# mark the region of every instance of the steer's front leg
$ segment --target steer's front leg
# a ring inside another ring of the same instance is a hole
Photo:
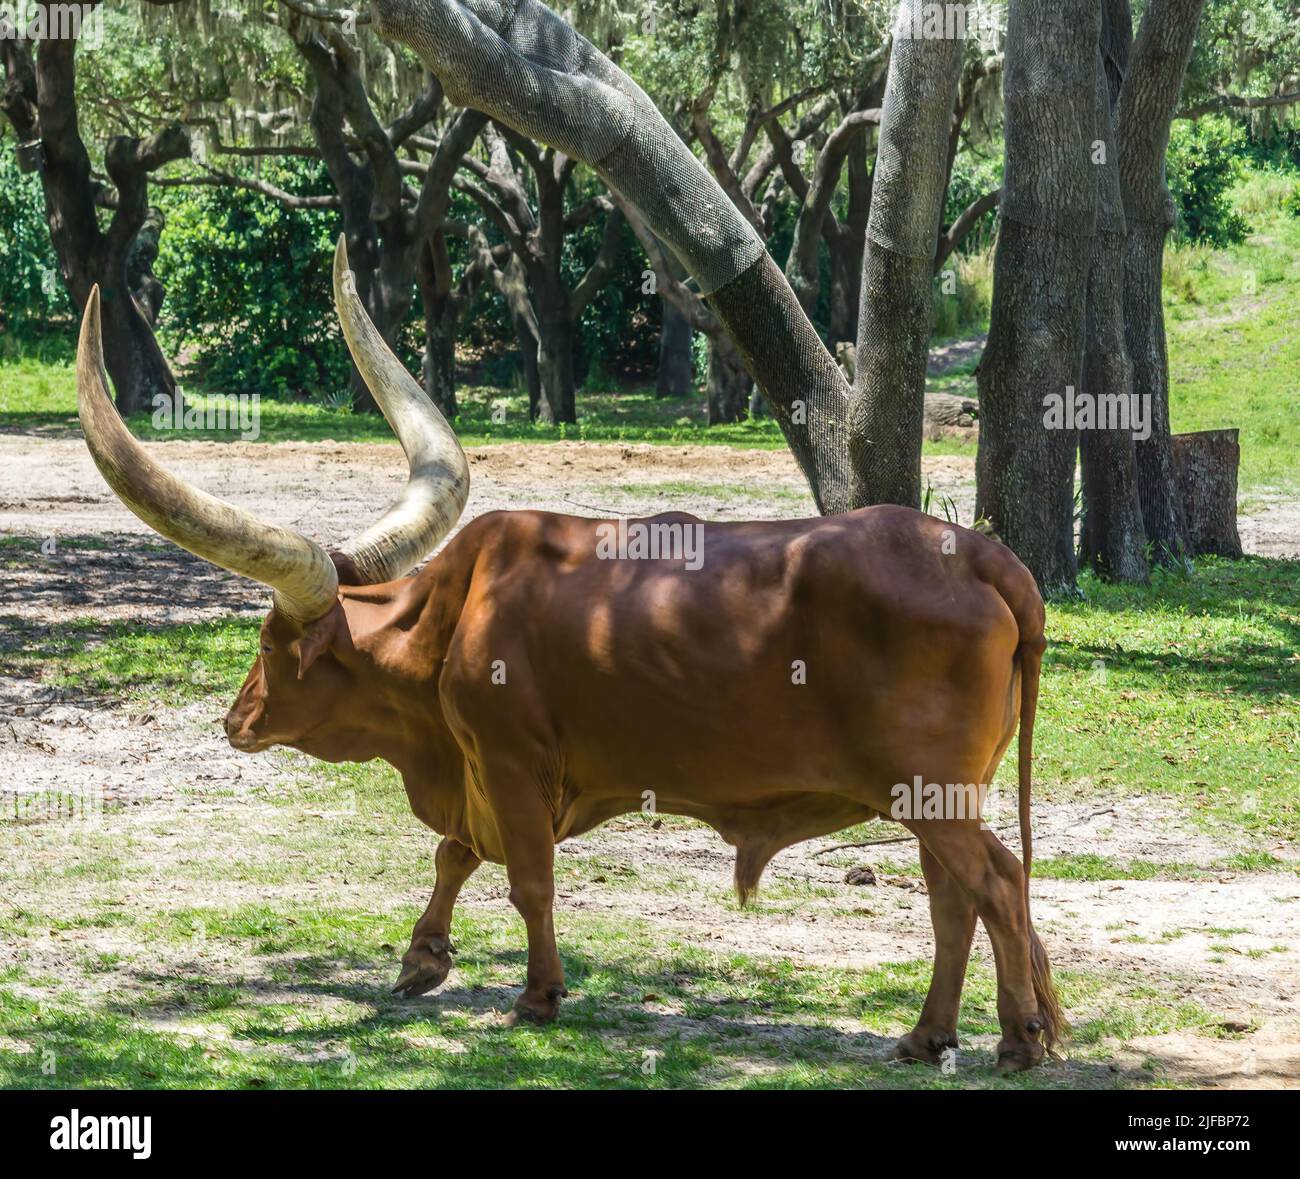
[[[425,912],[414,927],[409,948],[402,960],[402,970],[392,992],[408,997],[423,994],[441,985],[452,968],[450,930],[453,908],[461,887],[482,861],[469,847],[451,838],[443,838],[435,854],[436,883],[433,893]]]

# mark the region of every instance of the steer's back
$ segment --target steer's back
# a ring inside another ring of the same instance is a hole
[[[462,543],[477,545],[472,576],[440,687],[450,723],[476,750],[511,748],[513,757],[535,765],[549,795],[589,810],[594,821],[652,793],[661,807],[710,817],[709,810],[743,808],[760,798],[850,791],[866,805],[884,800],[897,780],[984,771],[1009,740],[1018,710],[1015,657],[1019,644],[1042,626],[1041,603],[1029,575],[1009,551],[990,539],[905,508],[879,507],[813,520],[706,524],[679,513],[625,524],[534,512],[493,513],[466,528]],[[700,546],[673,557],[636,558],[638,527],[656,525],[662,541],[694,529]]]

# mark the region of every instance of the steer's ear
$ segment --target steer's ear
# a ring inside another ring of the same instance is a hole
[[[322,617],[306,625],[303,634],[294,644],[299,662],[297,679],[302,680],[309,669],[321,654],[349,635],[345,615],[340,603],[336,601],[330,611]]]

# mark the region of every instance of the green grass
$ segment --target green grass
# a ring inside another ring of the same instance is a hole
[[[254,656],[260,621],[255,619],[224,620],[164,628],[83,620],[36,628],[16,616],[0,616],[6,639],[0,643],[0,670],[8,674],[24,673],[50,687],[78,689],[93,695],[144,695],[161,703],[176,704],[234,690],[242,681]]]
[[[1300,363],[1300,221],[1275,205],[1250,217],[1255,230],[1243,244],[1220,250],[1175,245],[1166,252],[1165,302],[1170,370],[1170,408],[1173,430],[1181,432],[1230,427],[1241,429],[1241,487],[1271,487],[1293,491],[1300,485],[1296,456],[1300,438],[1295,412],[1296,376]],[[1240,192],[1238,203],[1248,203],[1249,185]]]
[[[453,424],[465,446],[509,441],[543,442],[569,440],[730,445],[754,448],[778,448],[786,445],[778,427],[771,418],[709,428],[705,420],[700,397],[683,400],[656,398],[652,392],[637,390],[580,394],[580,422],[550,426],[528,421],[526,397],[491,387],[469,387],[459,390],[460,412]],[[71,364],[24,360],[0,364],[0,431],[37,432],[54,435],[77,429],[75,373]],[[311,441],[394,442],[392,431],[380,416],[327,408],[314,403],[265,400],[259,402],[258,442]],[[151,411],[128,415],[128,426],[141,439],[236,440],[239,430],[175,430],[155,427]],[[208,405],[201,391],[186,389],[187,404]],[[493,413],[505,407],[504,421],[493,421]]]
[[[522,971],[522,927],[514,918],[461,914],[457,920],[457,959],[448,988],[436,999],[407,1001],[388,995],[385,984],[417,910],[305,909],[248,903],[141,913],[130,949],[69,962],[60,981],[0,978],[0,1037],[30,1050],[0,1053],[0,1086],[18,1088],[86,1087],[347,1088],[421,1087],[636,1088],[743,1087],[1010,1088],[1120,1085],[1099,1058],[1102,1041],[1209,1025],[1209,1013],[1154,990],[1065,971],[1059,980],[1067,1004],[1083,1014],[1074,1031],[1074,1066],[1005,1079],[993,1076],[991,1051],[966,1049],[956,1074],[886,1063],[879,1056],[924,997],[930,964],[910,961],[864,970],[811,967],[703,948],[665,936],[650,922],[564,917],[558,927],[570,993],[560,1022],[546,1029],[504,1028],[495,1013],[508,1007]],[[990,968],[981,960],[968,979],[962,1031],[966,1037],[995,1037],[998,1029]],[[21,962],[29,939],[42,935],[43,915],[31,914],[28,927],[6,931]]]
[[[1267,840],[1300,836],[1300,803],[1295,790],[1295,764],[1300,752],[1300,613],[1300,562],[1256,558],[1235,562],[1202,560],[1193,578],[1157,575],[1151,587],[1109,586],[1090,577],[1081,578],[1085,598],[1049,605],[1048,637],[1035,746],[1035,779],[1051,797],[1151,794],[1165,798],[1167,806],[1209,828],[1239,831]]]

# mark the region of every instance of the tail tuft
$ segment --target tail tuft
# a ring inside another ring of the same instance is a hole
[[[1043,1044],[1050,1056],[1059,1058],[1056,1048],[1069,1035],[1070,1029],[1053,982],[1051,968],[1047,953],[1040,939],[1030,926],[1031,974],[1040,1017],[1043,1024]]]

